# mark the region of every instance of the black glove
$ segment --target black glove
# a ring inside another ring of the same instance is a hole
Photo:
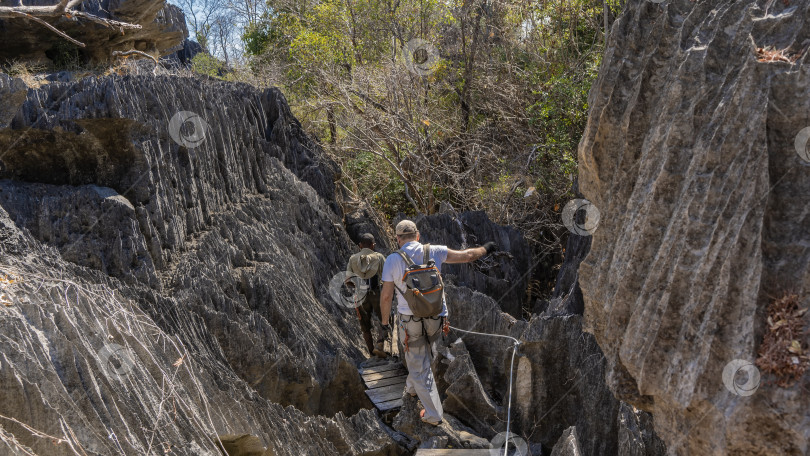
[[[390,340],[392,336],[393,331],[391,326],[387,324],[383,325],[382,324],[382,329],[385,336],[385,340]]]
[[[499,249],[495,242],[489,241],[491,242],[488,242],[481,247],[485,248],[487,254],[488,254]]]

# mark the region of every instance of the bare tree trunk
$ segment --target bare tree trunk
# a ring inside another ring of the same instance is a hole
[[[609,10],[607,0],[603,0],[604,22],[604,41],[606,46],[609,29],[608,31],[608,18]]]
[[[326,110],[328,123],[330,132],[330,142],[332,145],[336,144],[336,139],[337,134],[336,129],[336,122],[333,107],[329,105]]]

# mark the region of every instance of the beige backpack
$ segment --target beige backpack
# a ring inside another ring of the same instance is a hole
[[[363,279],[363,284],[375,289],[379,287],[379,275],[382,269],[381,265],[384,260],[383,256],[377,252],[373,252],[368,254],[359,254],[353,255],[350,259],[350,270],[361,279]]]

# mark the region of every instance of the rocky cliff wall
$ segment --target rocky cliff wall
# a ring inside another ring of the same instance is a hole
[[[280,92],[179,77],[114,77],[53,84],[21,92],[18,82],[0,76],[0,97],[5,113],[0,126],[0,205],[2,212],[0,275],[18,282],[2,285],[9,304],[0,306],[0,375],[4,378],[0,401],[1,440],[29,447],[39,454],[73,454],[70,445],[79,445],[90,454],[145,454],[167,444],[178,454],[217,454],[215,434],[252,434],[277,454],[397,454],[402,450],[378,416],[362,408],[370,407],[356,369],[362,342],[353,309],[341,307],[329,298],[327,285],[353,251],[333,195],[333,165],[301,130]],[[23,425],[70,440],[55,447],[51,439],[37,437]]]
[[[501,311],[494,299],[466,288],[450,286],[447,291],[452,326],[482,333],[506,335],[517,339],[521,342],[515,359],[512,405],[512,431],[521,437],[535,454],[546,454],[564,434],[567,427],[574,426],[578,433],[578,443],[583,455],[611,454],[660,456],[666,453],[666,447],[654,432],[650,415],[616,399],[604,380],[607,361],[592,335],[582,331],[582,315],[561,313],[535,315],[528,321],[517,320]],[[513,342],[508,339],[452,331],[447,341],[450,345],[434,364],[446,412],[458,417],[482,436],[490,439],[505,431],[505,417],[508,404],[509,378]],[[460,341],[464,349],[454,347]]]
[[[654,414],[656,431],[665,439],[669,450],[681,454],[807,454],[810,431],[810,377],[806,374],[792,388],[779,388],[765,375],[755,392],[741,395],[724,385],[724,368],[735,359],[753,363],[766,324],[764,310],[770,301],[788,291],[797,293],[807,308],[810,283],[810,219],[806,197],[810,188],[810,165],[801,131],[810,124],[810,1],[748,1],[630,0],[611,31],[600,74],[590,93],[590,118],[579,150],[580,190],[601,212],[601,223],[593,235],[590,253],[579,271],[585,302],[586,327],[593,332],[608,360],[607,382],[618,397]],[[801,346],[807,351],[808,334],[798,334]],[[753,388],[754,377],[735,379]]]
[[[268,449],[267,455],[402,454],[389,431],[370,410],[363,410],[349,419],[341,413],[332,418],[308,414],[263,398],[233,369],[218,341],[210,319],[186,310],[183,301],[140,284],[129,285],[99,272],[64,261],[54,249],[41,244],[15,225],[0,207],[0,269],[4,278],[13,277],[18,283],[4,287],[0,323],[0,454],[76,455],[145,454],[222,455],[217,436],[250,434]],[[270,373],[290,369],[284,361],[258,365]],[[300,359],[279,341],[274,350],[300,364]],[[219,334],[234,340],[247,335],[246,330],[233,326],[233,335]],[[241,319],[263,320],[256,312]]]

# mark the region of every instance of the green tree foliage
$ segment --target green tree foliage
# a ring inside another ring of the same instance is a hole
[[[226,73],[226,67],[222,61],[209,54],[202,52],[193,57],[191,61],[191,68],[193,72],[211,77],[223,79],[222,78]]]
[[[576,168],[577,146],[586,122],[588,92],[596,75],[603,49],[605,24],[612,22],[622,5],[593,0],[268,0],[268,13],[242,37],[257,72],[274,72],[273,84],[282,86],[306,129],[317,136],[342,165],[344,187],[359,198],[368,200],[388,215],[436,212],[443,200],[459,210],[485,209],[499,222],[518,226],[539,246],[558,250],[560,230],[559,209],[567,200]]]

